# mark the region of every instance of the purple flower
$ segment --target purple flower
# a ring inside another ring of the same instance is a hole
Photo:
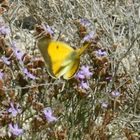
[[[92,24],[88,21],[90,20],[84,19],[80,19],[80,23],[84,26],[90,26]]]
[[[22,134],[23,134],[23,129],[19,128],[17,124],[11,125],[13,124],[9,124],[9,130],[13,135],[18,136]]]
[[[46,118],[49,123],[55,121],[57,121],[57,118],[53,116],[53,114],[51,113],[53,113],[51,108],[49,107],[45,108],[44,107],[43,113],[44,113]]]
[[[34,80],[35,79],[37,78],[26,69],[28,68],[24,68],[23,71],[25,75],[26,73],[26,76]]]
[[[85,79],[85,75],[80,71],[75,75],[76,79]]]
[[[16,48],[13,50],[18,60],[22,61],[22,56],[23,58],[24,53],[19,50],[19,49]]]
[[[89,87],[88,83],[83,81],[81,81],[80,86],[81,89],[88,89]]]
[[[81,70],[86,77],[88,77],[92,76],[92,72],[89,71],[89,66],[83,66],[82,65]]]
[[[91,41],[93,38],[95,34],[96,33],[92,31],[82,39],[82,43]]]
[[[0,79],[2,79],[4,74],[4,72],[3,74],[0,70]]]
[[[45,31],[49,33],[49,34],[53,36],[54,32],[50,27],[49,25],[45,24],[43,24],[43,27]]]
[[[89,66],[82,66],[80,71],[76,74],[76,78],[79,79],[83,79],[88,78],[92,76],[92,72],[89,71]]]
[[[101,105],[103,108],[107,108],[108,106],[108,104],[106,102],[102,102]]]
[[[116,91],[112,91],[114,92],[111,92],[111,94],[113,97],[117,97],[120,96],[120,92]]]
[[[21,61],[24,54],[25,53],[21,52],[17,47],[16,49],[16,42],[12,42],[12,45],[11,43],[13,50],[13,51],[18,60],[20,60]]]
[[[1,58],[5,64],[10,65],[10,63],[9,58],[8,58],[4,56],[1,57]]]
[[[8,110],[8,112],[10,112],[14,118],[18,113],[21,113],[21,108],[20,110],[17,106],[16,109],[13,104],[14,103],[10,103],[10,107],[11,106]]]
[[[6,35],[10,34],[10,28],[8,26],[4,26],[4,25],[0,27],[0,34],[2,35]]]
[[[113,77],[109,76],[105,78],[107,81],[111,81],[113,79],[111,78]]]
[[[107,55],[106,51],[99,49],[100,50],[96,51],[96,55],[99,57],[106,56]]]

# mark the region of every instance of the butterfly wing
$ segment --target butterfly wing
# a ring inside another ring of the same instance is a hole
[[[76,61],[73,61],[67,66],[69,70],[63,75],[64,80],[65,79],[69,79],[73,77],[78,70],[79,68],[80,62],[80,58],[76,59],[74,60]]]
[[[63,76],[64,79],[69,79],[73,77],[73,76],[77,71],[79,67],[80,61],[80,56],[85,50],[89,45],[90,44],[86,44],[84,45],[80,48],[76,50],[75,50],[71,47],[65,43],[57,41],[55,41],[45,38],[47,37],[42,37],[44,38],[39,39],[38,43],[38,47],[45,61],[47,66],[48,72],[53,78],[58,78],[62,76]]]
[[[80,57],[84,52],[86,49],[86,48],[91,44],[87,43],[85,44],[81,47],[80,48],[75,50],[75,51],[71,53],[68,59],[68,60],[72,60],[66,67],[68,70],[67,71],[63,76],[64,79],[68,79],[72,78],[77,71],[78,71],[80,63]],[[68,63],[66,62],[68,61],[64,62],[64,63]]]
[[[64,68],[66,66],[62,66],[63,63],[74,50],[74,49],[70,47],[70,46],[65,43],[57,41],[48,40],[45,38],[43,38],[38,41],[38,46],[41,53],[46,63],[48,71],[51,76],[55,78],[59,78],[60,77],[66,72]],[[69,63],[70,63],[70,60],[66,61]]]

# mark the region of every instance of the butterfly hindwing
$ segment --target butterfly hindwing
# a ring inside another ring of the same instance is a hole
[[[72,62],[69,66],[70,67],[68,71],[64,74],[63,78],[65,79],[69,79],[73,77],[78,70],[79,68],[80,63],[80,59],[76,59],[76,60]]]

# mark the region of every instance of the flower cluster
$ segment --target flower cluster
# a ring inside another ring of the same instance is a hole
[[[43,24],[44,31],[48,32],[52,37],[54,34],[54,32],[50,26],[46,24]]]
[[[99,50],[96,51],[96,55],[99,57],[107,56],[107,52],[104,50],[99,49]]]
[[[44,108],[43,112],[45,116],[45,117],[49,123],[55,121],[57,121],[57,118],[53,116],[53,113],[51,108],[49,107],[45,108]]]
[[[10,108],[8,110],[9,114],[10,112],[12,116],[15,117],[16,117],[18,113],[21,113],[21,108],[20,110],[18,106],[14,107],[14,105],[11,101],[10,106]]]
[[[9,125],[9,130],[13,135],[18,136],[22,135],[23,133],[23,129],[19,128],[18,124],[12,124],[14,125],[10,124]]]
[[[5,35],[3,36],[8,35],[10,34],[10,28],[8,26],[2,25],[1,24],[0,31],[0,35]]]
[[[84,37],[81,42],[84,43],[85,42],[89,42],[94,38],[95,34],[96,33],[92,31]]]
[[[80,82],[80,88],[83,89],[88,89],[89,87],[89,83],[88,85],[87,79],[89,79],[93,74],[91,71],[90,73],[89,66],[82,66],[80,70],[76,75],[75,78],[76,76],[76,80],[77,78]]]

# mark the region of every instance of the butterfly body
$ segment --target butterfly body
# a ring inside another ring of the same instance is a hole
[[[79,49],[75,50],[67,44],[63,42],[53,40],[49,39],[45,38],[47,37],[42,37],[42,38],[38,40],[38,44],[37,45],[45,61],[47,66],[48,72],[53,78],[60,78],[62,75],[64,79],[68,79],[72,78],[77,71],[79,67],[80,61],[80,56],[86,48],[88,46],[83,46],[82,49]]]

